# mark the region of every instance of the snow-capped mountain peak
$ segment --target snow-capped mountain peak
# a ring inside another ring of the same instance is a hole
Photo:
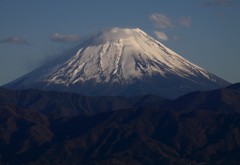
[[[52,72],[51,77],[46,77],[45,81],[52,83],[75,84],[73,83],[84,82],[93,79],[97,82],[113,83],[114,82],[129,83],[132,79],[139,78],[146,76],[157,75],[165,76],[169,73],[175,74],[179,76],[188,78],[189,76],[193,76],[199,73],[209,78],[206,71],[189,62],[170,50],[160,43],[155,40],[139,29],[128,29],[114,28],[112,29],[103,31],[96,36],[98,37],[93,37],[92,42],[86,47],[82,48],[59,68],[53,69]]]
[[[166,85],[175,90],[175,88],[179,89],[181,94],[185,91],[219,87],[229,84],[185,59],[139,29],[119,28],[111,28],[113,29],[104,30],[88,38],[81,43],[77,51],[63,60],[53,62],[41,68],[17,81],[20,82],[21,87],[34,86],[48,89],[48,87],[58,86],[67,87],[64,90],[68,89],[85,94],[94,95],[99,95],[99,90],[101,95],[127,95],[150,94],[156,94],[161,93],[162,89],[168,88]],[[131,91],[130,86],[136,86],[131,88],[133,89],[138,85],[142,86],[148,90],[139,93],[137,89],[135,93]],[[16,85],[16,82],[12,82],[9,86]],[[86,88],[92,88],[91,92],[87,91]],[[155,90],[153,86],[157,86]],[[105,89],[100,89],[104,86]]]

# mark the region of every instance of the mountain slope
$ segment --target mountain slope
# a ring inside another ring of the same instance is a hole
[[[53,115],[41,111],[43,105],[38,103],[43,97],[35,98],[35,106],[27,104],[20,104],[21,101],[31,103],[31,96],[41,95],[51,100],[50,102],[56,102],[61,103],[56,100],[64,100],[70,94],[64,93],[46,92],[35,90],[14,91],[4,90],[1,91],[1,96],[5,96],[5,101],[1,99],[0,110],[0,164],[18,165],[57,164],[82,164],[105,165],[136,164],[140,165],[157,164],[181,165],[190,164],[198,165],[203,164],[213,164],[220,165],[240,163],[240,104],[240,92],[237,84],[223,89],[201,92],[190,93],[175,100],[166,100],[165,103],[157,104],[163,100],[153,96],[149,98],[158,106],[146,105],[141,106],[136,105],[126,109],[120,109],[112,111],[106,111],[92,115],[81,113],[70,116],[63,116],[59,118],[50,117]],[[116,102],[117,98],[111,98],[107,103]],[[65,103],[67,109],[71,109],[71,103]],[[58,108],[56,105],[50,110],[57,112]],[[66,102],[72,101],[67,99]]]
[[[128,29],[114,28],[108,30],[102,31],[92,36],[87,38],[75,49],[55,61],[53,61],[13,82],[6,85],[5,87],[12,88],[38,88],[45,89],[77,92],[86,95],[121,95],[128,96],[154,94],[170,98],[175,98],[191,91],[212,89],[222,87],[230,84],[223,80],[188,61],[149,36],[140,29]]]
[[[12,90],[0,88],[0,106],[12,106],[26,109],[30,110],[34,110],[46,115],[56,118],[76,116],[77,115],[91,115],[102,112],[113,111],[140,107],[153,106],[157,107],[164,103],[166,99],[156,96],[151,95],[145,96],[132,97],[130,98],[119,96],[112,97],[108,96],[102,96],[96,97],[84,96],[77,94],[72,93],[54,92],[49,92],[38,90],[31,89],[23,90]]]

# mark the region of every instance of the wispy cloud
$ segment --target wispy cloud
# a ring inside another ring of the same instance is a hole
[[[187,27],[191,27],[192,25],[192,18],[189,16],[184,16],[179,19],[179,24],[182,26]]]
[[[50,36],[50,40],[53,42],[60,42],[71,43],[80,41],[80,36],[71,34],[64,34],[58,33],[54,33]]]
[[[163,41],[167,41],[169,39],[167,35],[163,32],[158,31],[154,31],[154,33],[158,39],[162,40]]]
[[[203,3],[203,5],[207,7],[216,7],[220,6],[225,7],[238,7],[240,4],[239,0],[209,0]]]
[[[167,16],[163,14],[159,13],[153,13],[155,14],[151,14],[149,18],[150,18],[150,20],[154,23],[157,28],[164,29],[169,28],[173,26],[173,24],[170,18]]]
[[[171,18],[164,14],[160,13],[154,13],[149,16],[149,19],[154,23],[155,27],[155,31],[153,31],[154,34],[157,38],[158,39],[162,41],[173,40],[178,40],[178,37],[175,36],[173,37],[170,36],[170,38],[165,32],[165,31],[171,29],[171,31],[175,29],[180,27],[189,28],[192,26],[192,17],[190,16],[184,16],[176,18]]]
[[[5,38],[1,40],[0,39],[0,44],[8,43],[11,44],[23,44],[28,45],[29,43],[24,39],[18,36],[10,36],[12,37]]]

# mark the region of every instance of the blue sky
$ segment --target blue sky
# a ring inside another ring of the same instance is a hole
[[[138,27],[190,61],[223,78],[233,83],[240,82],[240,73],[239,69],[240,53],[240,0],[143,0],[123,0],[119,1],[113,0],[73,0],[69,1],[65,0],[20,0],[0,0],[0,86],[29,72],[42,64],[50,57],[76,45],[82,36],[95,32],[99,30],[114,27],[123,27],[134,28]]]

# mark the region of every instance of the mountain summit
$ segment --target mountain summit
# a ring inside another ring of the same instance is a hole
[[[152,94],[158,95],[169,98],[175,98],[186,93],[197,90],[207,90],[222,87],[228,85],[229,83],[188,61],[148,35],[140,29],[112,28],[113,29],[104,30],[90,37],[86,37],[79,45],[79,46],[71,51],[64,54],[56,60],[50,62],[22,77],[6,85],[4,87],[21,89],[26,88],[38,88],[48,90],[55,90],[75,92],[85,95],[115,95],[130,96]]]

